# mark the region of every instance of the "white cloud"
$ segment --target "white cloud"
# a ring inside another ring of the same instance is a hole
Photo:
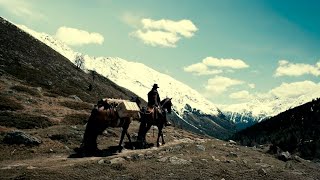
[[[228,96],[232,99],[243,100],[248,100],[252,98],[252,96],[248,91],[242,90],[243,91],[234,92],[236,93],[232,93]]]
[[[22,18],[26,18],[38,20],[42,20],[45,19],[45,16],[41,13],[34,9],[34,8],[31,2],[30,1],[16,0],[0,0],[0,9],[1,7],[10,13],[14,15]]]
[[[203,59],[202,63],[208,66],[218,67],[222,67],[236,69],[248,68],[249,66],[243,60],[237,59],[228,59],[209,57],[205,57],[207,58]]]
[[[192,37],[197,30],[198,30],[196,26],[189,20],[185,20],[175,21],[163,19],[159,20],[146,19],[142,19],[141,21],[143,25],[143,29],[152,30],[163,30],[167,32],[170,32],[175,34],[179,34],[183,36],[188,38]]]
[[[317,84],[311,81],[300,81],[302,82],[284,83],[283,83],[279,86],[269,91],[269,94],[276,96],[281,97],[289,98],[296,97],[318,90],[320,90],[320,84]]]
[[[84,45],[87,44],[102,44],[104,40],[104,37],[100,34],[95,32],[91,32],[91,33],[86,31],[68,27],[62,26],[64,27],[60,27],[57,31],[55,37],[69,45],[78,46]]]
[[[140,39],[146,44],[153,46],[172,47],[176,47],[176,43],[183,37],[187,38],[191,38],[198,29],[197,28],[193,23],[193,22],[189,20],[185,20],[175,21],[164,19],[158,20],[146,19],[142,19],[141,21],[142,27],[136,31],[131,33],[131,35]]]
[[[255,84],[253,83],[249,83],[248,86],[252,89],[256,88],[255,87]]]
[[[280,59],[278,68],[277,68],[274,76],[278,77],[281,76],[300,76],[304,75],[309,74],[316,76],[320,76],[320,62],[318,62],[314,65],[299,63],[290,63],[289,61],[283,60],[281,60]]]
[[[228,78],[228,77],[219,76],[215,76],[215,77],[208,80],[206,85],[205,88],[208,91],[212,93],[218,94],[222,94],[220,93],[227,91],[228,88],[234,86],[242,84],[246,83],[245,82],[240,80]]]
[[[223,71],[231,73],[235,71],[232,69],[235,69],[248,68],[249,66],[243,60],[237,59],[226,59],[220,58],[222,59],[211,57],[206,57],[206,58],[202,60],[202,62],[189,65],[189,66],[183,68],[185,72],[189,72],[193,73],[197,75],[206,75],[219,74],[223,72]],[[218,69],[212,69],[214,68],[220,68]],[[227,69],[227,68],[231,68],[231,69]]]
[[[208,70],[207,66],[202,63],[195,63],[197,64],[193,64],[189,66],[183,68],[185,72],[188,72],[193,73],[197,75],[207,75],[218,74],[224,72],[221,70],[215,70],[217,69],[212,70]]]
[[[173,47],[176,47],[176,43],[179,39],[179,37],[169,32],[159,31],[149,31],[149,30],[144,32],[140,30],[134,32],[130,35],[132,35],[139,38],[140,39],[146,44],[153,46]]]

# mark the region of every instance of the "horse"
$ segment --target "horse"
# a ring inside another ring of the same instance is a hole
[[[105,100],[100,100],[96,106],[93,109],[87,123],[83,139],[80,148],[85,154],[89,155],[99,151],[98,147],[97,146],[97,139],[98,135],[102,133],[106,128],[111,127],[122,127],[122,131],[120,141],[118,147],[119,152],[121,152],[122,148],[122,143],[125,135],[126,135],[128,139],[130,144],[132,145],[131,139],[129,134],[128,131],[129,126],[132,122],[132,118],[128,117],[120,118],[115,108],[116,103],[112,103],[110,104]]]
[[[165,143],[162,130],[166,121],[166,110],[169,114],[171,113],[172,101],[171,103],[172,98],[166,98],[160,102],[160,109],[153,107],[148,107],[147,110],[142,110],[140,113],[141,116],[140,121],[141,121],[138,133],[138,141],[140,144],[141,148],[145,148],[146,144],[146,134],[150,129],[152,125],[156,125],[158,128],[157,147],[161,146],[160,145],[159,141],[161,136],[162,140],[162,145],[165,144]]]

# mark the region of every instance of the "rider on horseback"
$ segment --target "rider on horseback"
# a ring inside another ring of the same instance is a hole
[[[161,112],[161,109],[159,106],[160,104],[159,105],[160,101],[160,97],[159,94],[157,90],[157,88],[159,88],[157,84],[154,84],[153,87],[148,94],[148,107],[153,107],[155,111],[155,114],[156,115],[157,113],[156,112],[159,112],[160,110],[160,113],[164,116],[166,121],[165,126],[171,126],[171,123],[167,120],[165,112]]]

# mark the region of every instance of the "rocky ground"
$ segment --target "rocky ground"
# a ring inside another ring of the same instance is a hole
[[[139,150],[125,149],[120,153],[115,152],[114,148],[118,143],[121,129],[107,129],[98,139],[99,147],[103,152],[100,157],[77,157],[73,149],[79,147],[84,131],[86,122],[93,104],[85,102],[75,96],[65,97],[50,93],[40,88],[27,86],[22,82],[8,76],[0,76],[0,179],[220,179],[320,179],[319,163],[306,160],[293,155],[284,161],[277,158],[273,155],[267,153],[268,147],[258,147],[254,148],[240,146],[235,143],[197,135],[174,127],[167,127],[164,131],[166,143],[159,148],[155,147]],[[139,122],[134,121],[128,130],[135,140]],[[147,137],[147,141],[156,143],[152,128]]]

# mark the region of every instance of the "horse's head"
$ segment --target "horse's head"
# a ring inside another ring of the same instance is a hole
[[[172,101],[171,103],[172,98],[166,98],[160,102],[160,106],[161,104],[162,109],[166,109],[168,112],[170,114],[172,110]]]

